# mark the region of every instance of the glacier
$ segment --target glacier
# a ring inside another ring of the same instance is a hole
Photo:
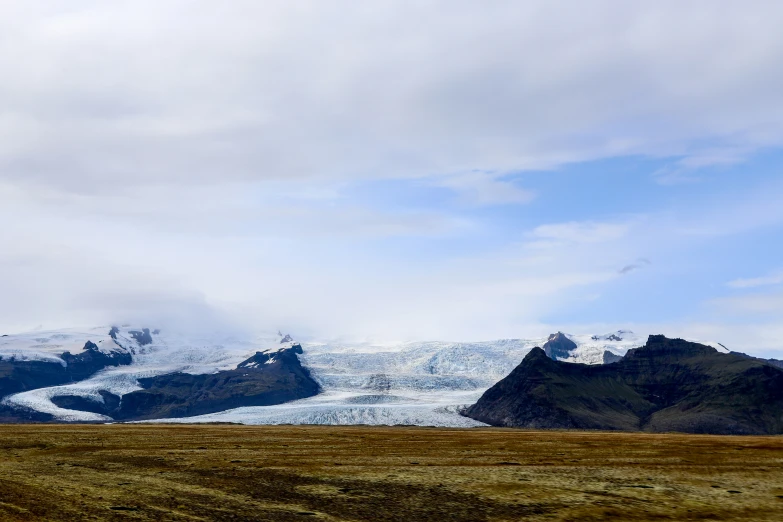
[[[542,346],[546,338],[506,339],[482,342],[411,342],[389,343],[357,342],[301,342],[303,352],[299,359],[322,388],[322,393],[314,397],[274,406],[244,407],[196,417],[154,420],[144,422],[233,422],[247,424],[328,424],[413,425],[457,427],[477,426],[482,424],[459,415],[460,409],[475,402],[486,390],[513,370],[534,346]],[[107,368],[80,382],[22,392],[2,399],[4,405],[47,413],[64,422],[112,422],[111,418],[100,414],[59,408],[50,400],[56,396],[73,395],[101,402],[100,390],[121,395],[140,389],[137,379],[176,372],[200,374],[230,369],[256,352],[292,345],[293,338],[276,333],[267,333],[251,338],[217,335],[196,335],[161,331],[152,336],[152,343],[143,345],[131,334],[133,327],[123,326],[111,338],[108,328],[47,332],[5,337],[0,342],[0,357],[55,358],[66,349],[77,353],[88,339],[107,350],[127,350],[134,357],[131,365]],[[627,330],[604,335],[566,335],[578,345],[563,361],[599,365],[606,350],[623,356],[628,349],[644,345],[644,339]]]

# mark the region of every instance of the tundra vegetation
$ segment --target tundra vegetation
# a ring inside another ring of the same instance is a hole
[[[783,520],[783,438],[770,436],[731,436],[575,431],[542,431],[496,428],[459,429],[341,426],[139,425],[0,425],[0,520],[403,520],[407,522],[441,520],[666,520]]]

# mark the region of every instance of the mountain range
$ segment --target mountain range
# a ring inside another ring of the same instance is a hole
[[[558,332],[540,339],[512,339],[469,343],[423,342],[393,343],[342,342],[336,343],[296,342],[292,336],[279,332],[253,337],[168,331],[143,327],[119,326],[0,336],[0,422],[108,422],[112,421],[237,422],[249,424],[398,424],[462,427],[496,425],[617,429],[658,429],[665,415],[656,413],[660,403],[641,393],[641,400],[625,390],[615,399],[604,388],[610,384],[617,388],[617,376],[596,381],[592,378],[617,366],[627,368],[645,341],[627,329],[598,335],[571,335]],[[526,382],[550,382],[534,393],[524,387],[522,396],[515,391],[493,405],[487,399],[522,369]],[[534,406],[533,413],[517,416],[498,413],[516,400]],[[667,426],[684,431],[712,430],[705,422],[674,425],[672,420]],[[765,367],[776,363],[736,353],[729,357]],[[663,362],[657,359],[638,371],[649,379]],[[722,357],[730,351],[715,342],[702,348]],[[750,423],[737,422],[733,432],[754,432]],[[559,400],[548,403],[540,401],[541,389]],[[688,379],[676,385],[685,391],[693,383]],[[656,373],[665,382],[668,374]],[[551,382],[541,376],[556,376]],[[593,414],[577,414],[586,409]],[[699,400],[709,399],[707,392]]]

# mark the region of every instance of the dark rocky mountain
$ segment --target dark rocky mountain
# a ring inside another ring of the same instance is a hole
[[[621,360],[622,360],[623,356],[615,354],[607,350],[605,350],[603,354],[603,364],[609,364],[617,362]]]
[[[150,345],[153,341],[153,339],[149,328],[144,328],[140,331],[129,331],[129,333],[137,343],[141,346]]]
[[[555,334],[550,335],[547,341],[543,346],[544,351],[547,356],[554,360],[561,358],[568,358],[571,352],[577,348],[577,345],[564,334],[560,331]]]
[[[110,366],[126,365],[132,363],[132,357],[129,353],[122,351],[105,352],[100,350],[97,345],[89,341],[84,345],[84,351],[74,355],[67,351],[60,355],[63,363],[52,361],[30,360],[18,360],[12,357],[0,359],[0,398],[11,394],[43,387],[54,386],[83,380],[98,371]]]
[[[541,348],[534,348],[510,374],[487,391],[477,403],[464,411],[465,416],[496,426],[541,428],[626,430],[660,432],[671,431],[724,434],[783,434],[783,370],[765,362],[734,354],[723,354],[708,346],[660,336],[650,336],[645,346],[631,350],[620,360],[611,364],[593,366],[553,361]]]
[[[120,406],[121,397],[103,390],[97,392],[103,399],[103,403],[91,400],[78,396],[68,396],[68,395],[52,397],[51,401],[57,406],[62,408],[103,414],[108,411],[114,411]]]
[[[61,407],[103,414],[118,420],[142,420],[191,416],[212,413],[245,406],[262,406],[279,404],[316,395],[321,389],[302,365],[297,356],[303,352],[301,346],[297,344],[277,351],[258,352],[238,365],[236,369],[209,374],[197,374],[176,373],[139,379],[139,383],[143,389],[119,397],[102,391],[104,402],[100,403],[76,396],[60,396],[53,399],[55,404]]]

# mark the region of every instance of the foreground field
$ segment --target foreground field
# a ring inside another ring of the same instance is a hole
[[[783,438],[526,431],[491,429],[452,429],[353,427],[317,427],[204,425],[198,426],[90,425],[0,425],[0,519],[5,520],[401,520],[408,522],[431,520],[625,520],[783,520]]]

